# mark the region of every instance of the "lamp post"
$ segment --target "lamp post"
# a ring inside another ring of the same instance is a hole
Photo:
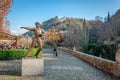
[[[28,35],[26,36],[27,40],[26,48],[28,49],[29,47],[29,36]]]

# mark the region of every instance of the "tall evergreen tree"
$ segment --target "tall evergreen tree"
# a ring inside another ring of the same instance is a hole
[[[107,20],[109,23],[110,19],[110,13],[108,12]]]

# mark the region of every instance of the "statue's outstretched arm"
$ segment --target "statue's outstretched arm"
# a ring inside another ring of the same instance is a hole
[[[42,28],[42,33],[46,34],[46,31],[43,29]]]
[[[24,27],[19,27],[27,30],[29,30],[34,31],[35,29],[36,28]]]

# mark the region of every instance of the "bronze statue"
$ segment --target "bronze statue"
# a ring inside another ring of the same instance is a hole
[[[34,38],[32,42],[30,47],[29,48],[25,58],[31,55],[30,54],[30,53],[33,47],[35,42],[38,44],[38,48],[35,54],[36,58],[38,58],[39,53],[42,49],[42,45],[43,45],[41,37],[45,34],[45,31],[41,28],[40,27],[40,23],[38,22],[35,23],[36,27],[36,28],[22,27],[20,28],[23,28],[27,30],[33,31],[34,33]]]

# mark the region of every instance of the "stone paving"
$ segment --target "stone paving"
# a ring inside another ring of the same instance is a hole
[[[83,61],[82,60],[77,58],[62,51],[58,51],[58,55],[56,58],[54,55],[52,56],[43,57],[45,61],[44,60],[45,64],[44,71],[44,75],[36,76],[23,76],[7,75],[2,75],[0,76],[0,80],[120,80],[120,78],[117,78],[107,73],[97,69],[93,67],[87,63]]]
[[[59,51],[59,52],[58,56],[56,60],[45,60],[45,66],[46,64],[44,78],[46,80],[120,80],[120,78],[116,78],[113,76],[104,72],[93,67],[80,59],[77,58],[62,51]]]

